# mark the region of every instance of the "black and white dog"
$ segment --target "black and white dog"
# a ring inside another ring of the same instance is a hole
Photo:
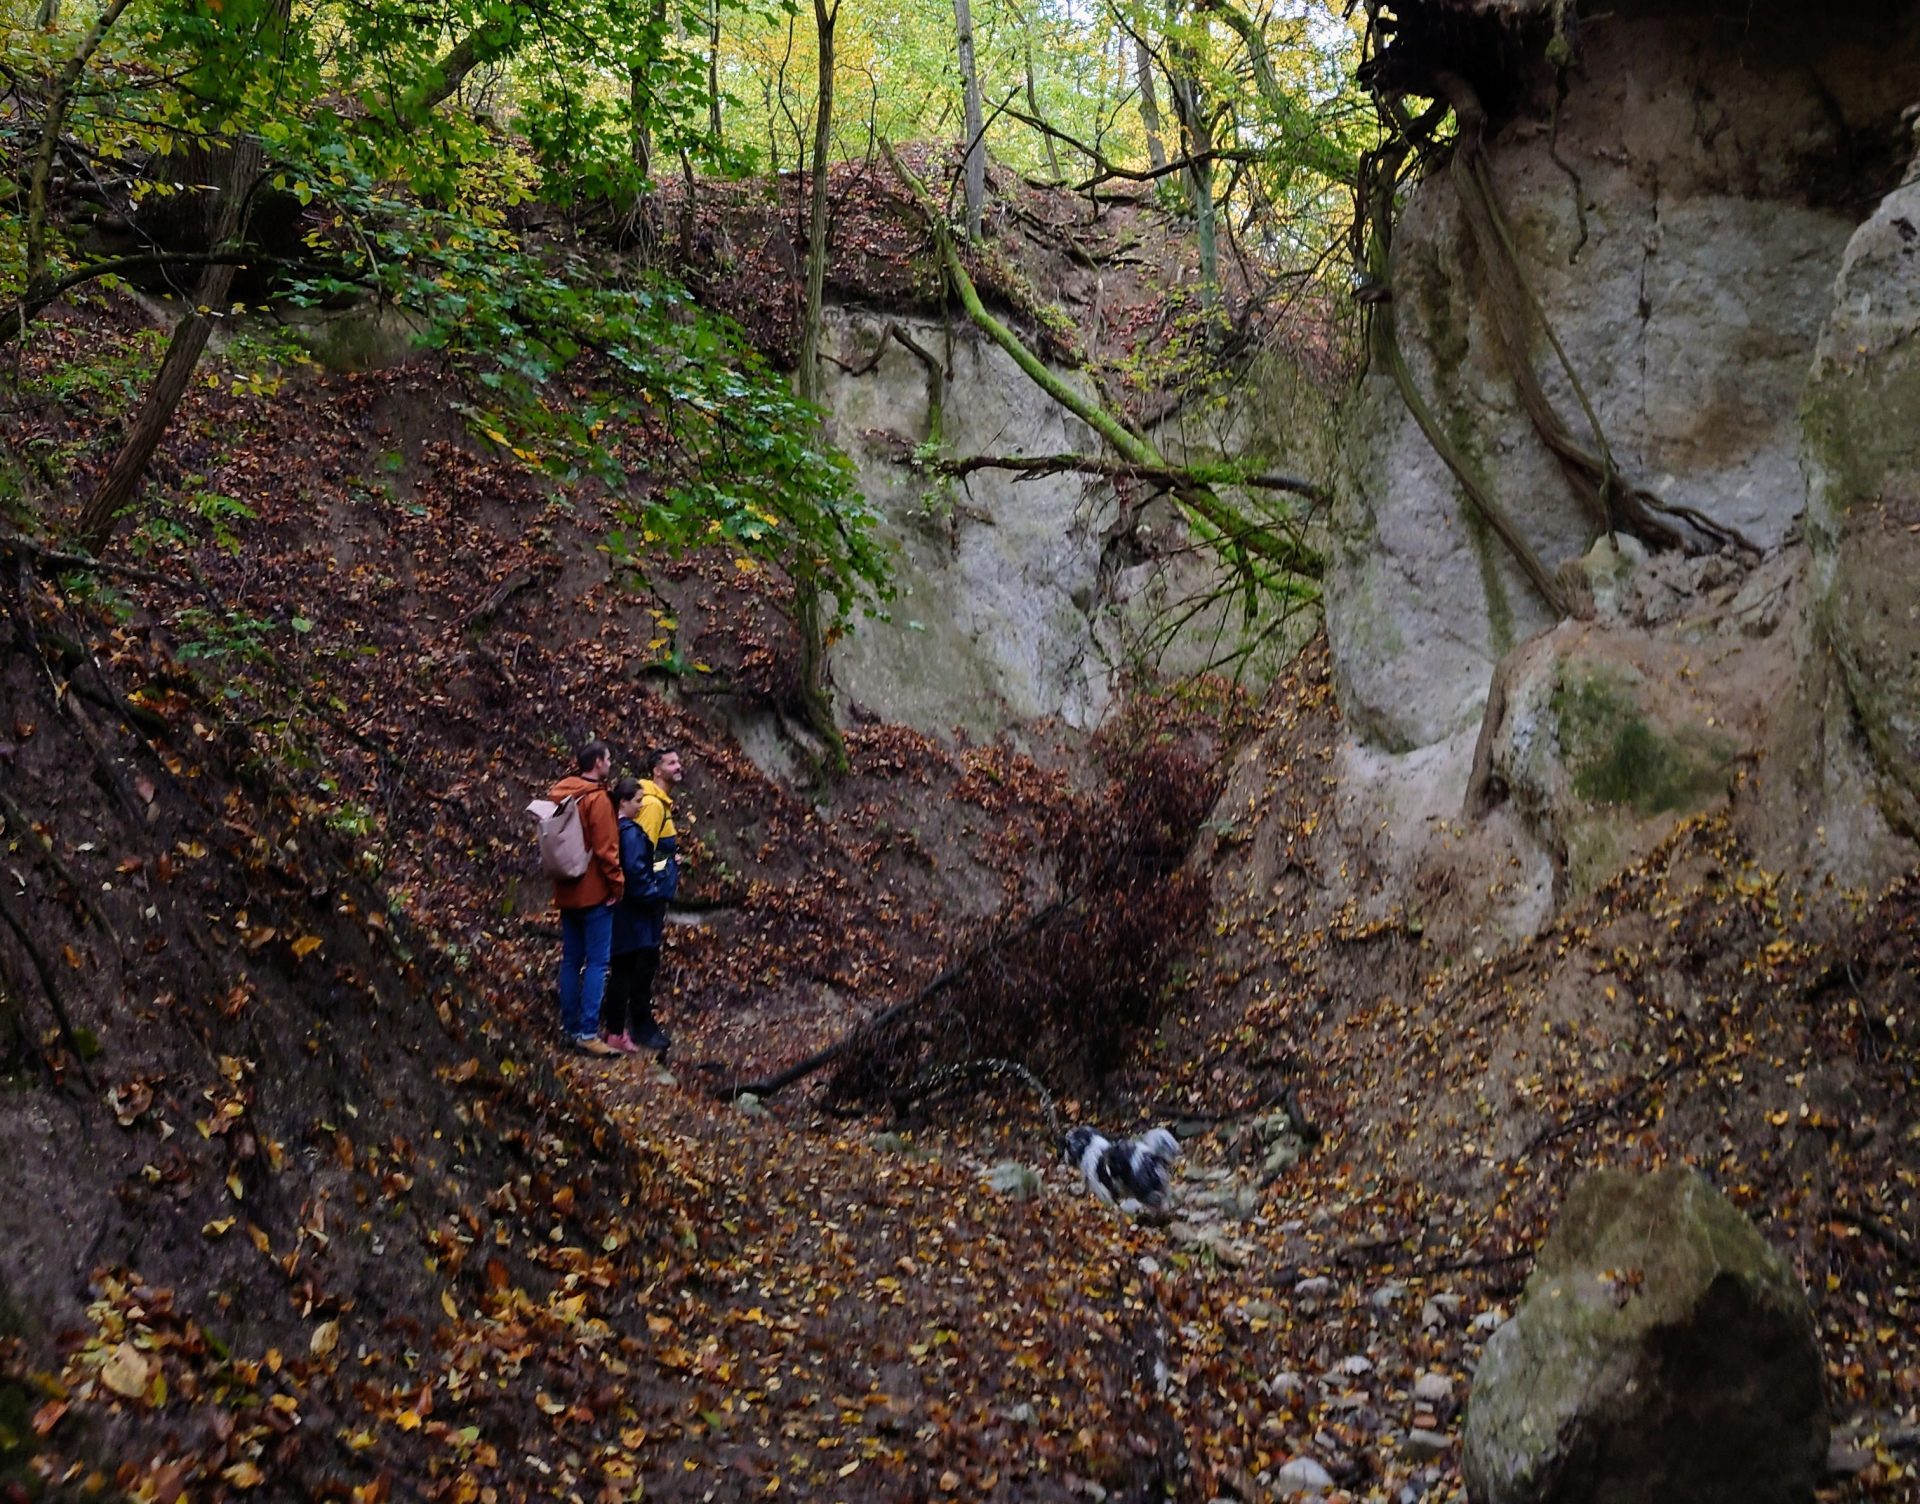
[[[1079,1169],[1091,1193],[1110,1205],[1130,1200],[1157,1211],[1164,1206],[1169,1188],[1168,1165],[1182,1154],[1178,1142],[1166,1128],[1154,1128],[1143,1135],[1116,1143],[1093,1129],[1084,1126],[1071,1129],[1063,1140],[1063,1160]]]

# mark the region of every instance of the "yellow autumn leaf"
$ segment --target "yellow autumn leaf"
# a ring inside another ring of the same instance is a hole
[[[151,1375],[151,1362],[129,1342],[122,1342],[113,1349],[101,1371],[101,1381],[111,1391],[124,1397],[134,1398],[145,1394]]]
[[[237,1488],[248,1489],[258,1486],[265,1479],[262,1470],[252,1461],[242,1461],[223,1470],[222,1476]]]
[[[441,1307],[451,1319],[458,1320],[460,1314],[456,1303],[450,1292],[443,1291],[440,1298]]]
[[[296,959],[304,959],[322,946],[323,942],[320,937],[312,935],[303,935],[293,941],[291,948]]]
[[[316,1327],[310,1338],[310,1353],[315,1356],[324,1356],[330,1353],[337,1347],[340,1336],[340,1328],[338,1320],[328,1320]]]
[[[202,1231],[204,1235],[210,1238],[216,1238],[222,1236],[236,1224],[236,1218],[230,1216],[225,1218],[212,1220],[203,1225]]]
[[[395,1418],[395,1424],[402,1432],[409,1432],[419,1429],[422,1424],[422,1416],[412,1408],[399,1413]]]

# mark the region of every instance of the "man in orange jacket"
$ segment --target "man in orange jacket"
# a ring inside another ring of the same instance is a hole
[[[615,909],[624,891],[616,815],[605,787],[611,768],[610,748],[602,741],[590,741],[576,749],[577,773],[555,784],[547,796],[556,804],[578,797],[582,832],[591,855],[586,872],[577,879],[554,879],[554,901],[562,916],[563,948],[559,985],[563,1031],[579,1051],[605,1057],[619,1053],[599,1039],[599,1020],[608,974]]]

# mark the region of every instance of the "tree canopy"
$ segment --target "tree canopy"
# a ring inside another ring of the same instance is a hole
[[[847,11],[829,54],[816,45],[817,14],[754,0],[455,0],[425,6],[393,0],[6,0],[0,134],[17,186],[0,207],[0,339],[26,341],[51,305],[130,283],[214,322],[237,308],[381,300],[398,308],[458,375],[470,425],[503,453],[569,481],[590,478],[632,503],[618,546],[672,551],[715,541],[817,577],[845,611],[884,591],[884,565],[845,460],[824,444],[810,408],[726,320],[699,306],[657,255],[661,182],[810,168],[819,156],[873,156],[887,139],[956,137],[963,132],[955,13],[949,0],[904,0]],[[1349,81],[1354,27],[1310,0],[1248,6],[1237,0],[1118,0],[1103,6],[988,0],[970,13],[986,148],[1004,168],[1089,193],[1131,183],[1194,223],[1206,289],[1219,286],[1221,247],[1268,268],[1312,269],[1341,241],[1366,116]],[[828,130],[820,122],[819,58],[832,56],[839,98]],[[190,369],[207,330],[172,351]],[[178,396],[149,398],[162,428]]]

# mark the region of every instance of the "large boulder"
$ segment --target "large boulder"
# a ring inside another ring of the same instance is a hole
[[[1806,443],[1810,490],[1808,520],[1821,632],[1845,685],[1847,703],[1882,781],[1883,811],[1911,835],[1920,835],[1920,581],[1920,180],[1911,172],[1849,241],[1809,383],[1806,411]]]
[[[1467,814],[1477,817],[1505,799],[1552,864],[1557,902],[1588,894],[1666,837],[1680,818],[1726,800],[1739,770],[1752,764],[1795,662],[1792,634],[1779,628],[1799,603],[1805,553],[1794,549],[1749,572],[1724,557],[1689,560],[1670,555],[1628,567],[1622,551],[1603,538],[1586,560],[1581,579],[1597,619],[1564,622],[1515,649],[1499,667],[1466,800]]]
[[[1828,1441],[1820,1354],[1807,1301],[1790,1267],[1741,1213],[1693,1171],[1676,1168],[1645,1176],[1603,1170],[1578,1186],[1544,1248],[1517,1313],[1487,1344],[1469,1399],[1463,1464],[1470,1498],[1478,1504],[1785,1504],[1812,1499]]]

